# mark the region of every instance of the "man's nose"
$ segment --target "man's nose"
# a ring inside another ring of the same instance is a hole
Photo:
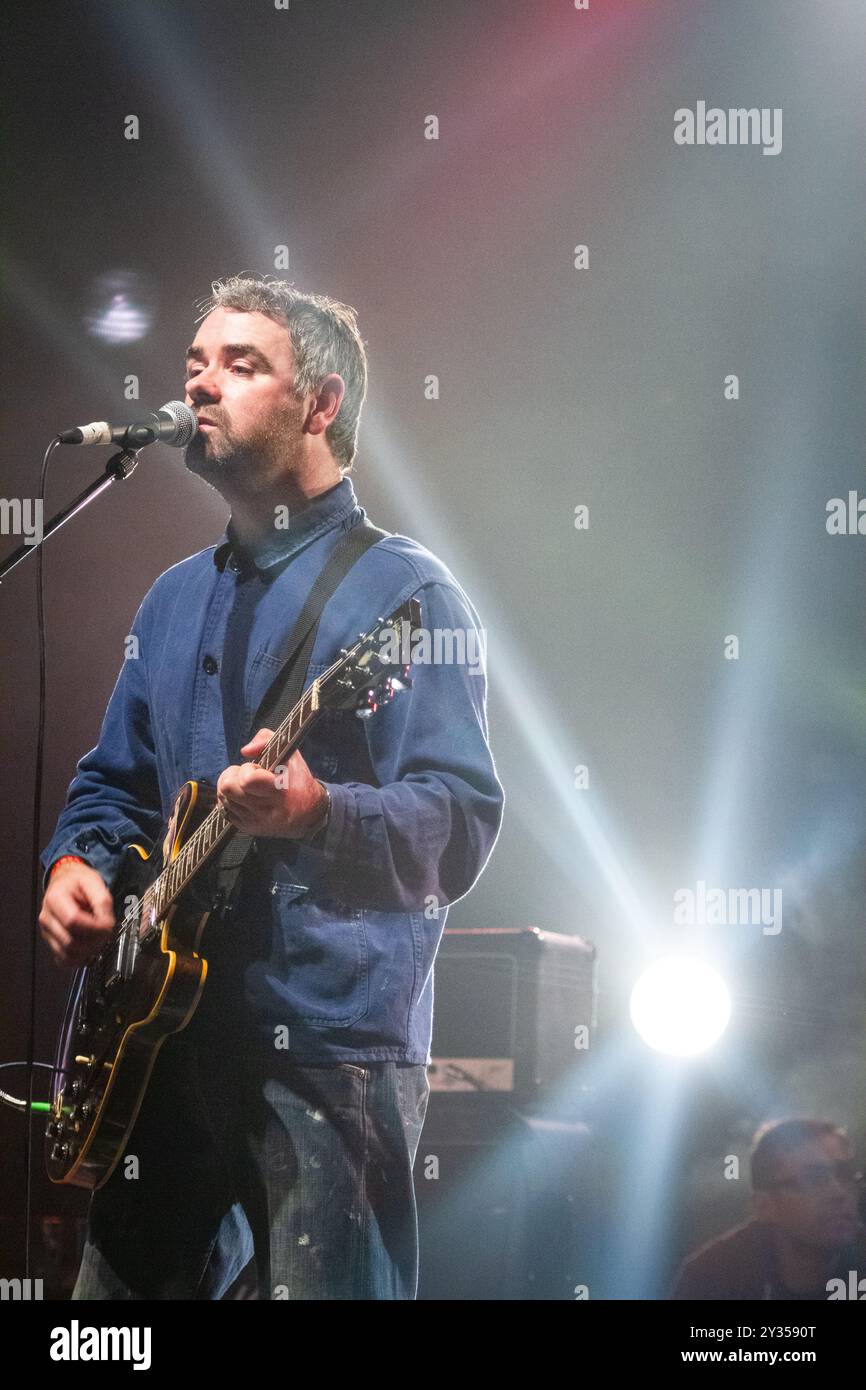
[[[215,376],[210,375],[205,369],[196,373],[194,377],[187,380],[185,387],[187,396],[193,404],[205,401],[211,402],[219,399],[219,391]]]

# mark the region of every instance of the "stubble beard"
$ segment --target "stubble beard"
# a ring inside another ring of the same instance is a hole
[[[227,488],[231,491],[252,494],[265,490],[280,476],[292,471],[292,459],[299,450],[298,421],[298,406],[290,403],[276,409],[245,438],[237,437],[218,412],[209,412],[217,422],[217,428],[206,435],[199,430],[184,451],[185,468],[221,493]]]

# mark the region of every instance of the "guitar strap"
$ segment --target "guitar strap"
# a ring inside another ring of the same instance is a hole
[[[253,718],[249,738],[261,727],[276,728],[294,708],[303,693],[310,660],[324,607],[350,569],[367,549],[390,534],[376,527],[365,518],[337,542],[313,585],[293,629],[281,648],[281,665]],[[215,879],[217,899],[213,910],[224,915],[231,910],[230,902],[244,863],[254,844],[254,837],[234,834],[215,860]]]

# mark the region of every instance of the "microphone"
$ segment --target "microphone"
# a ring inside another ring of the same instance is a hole
[[[157,441],[175,447],[187,447],[198,430],[198,421],[194,411],[180,401],[171,401],[156,412],[151,413],[143,419],[115,426],[105,421],[95,422],[61,432],[58,437],[60,443],[84,445],[97,444],[119,444],[124,447],[139,449]]]

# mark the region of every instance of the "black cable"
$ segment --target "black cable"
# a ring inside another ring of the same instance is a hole
[[[24,1098],[13,1095],[0,1088],[0,1102],[19,1112],[32,1115],[36,1113],[47,1112],[52,1108],[52,1102],[34,1102],[28,1106],[28,1101]],[[71,1075],[66,1069],[57,1068],[51,1063],[34,1062],[33,1067],[46,1069],[55,1074]],[[25,1061],[0,1063],[0,1069],[12,1067],[25,1067],[29,1064]]]
[[[38,919],[42,876],[40,870],[42,782],[43,776],[46,700],[46,651],[44,617],[43,552],[40,544],[37,556],[37,637],[39,660],[38,720],[33,803],[31,858],[33,868],[31,884],[30,981],[29,1016],[27,1055],[27,1119],[25,1140],[24,1277],[30,1278],[30,1233],[32,1200],[33,1108],[33,1089],[36,1068],[35,1055],[36,997]],[[59,440],[55,437],[48,446],[43,457],[40,477],[39,500],[44,505],[47,470],[50,457]]]

